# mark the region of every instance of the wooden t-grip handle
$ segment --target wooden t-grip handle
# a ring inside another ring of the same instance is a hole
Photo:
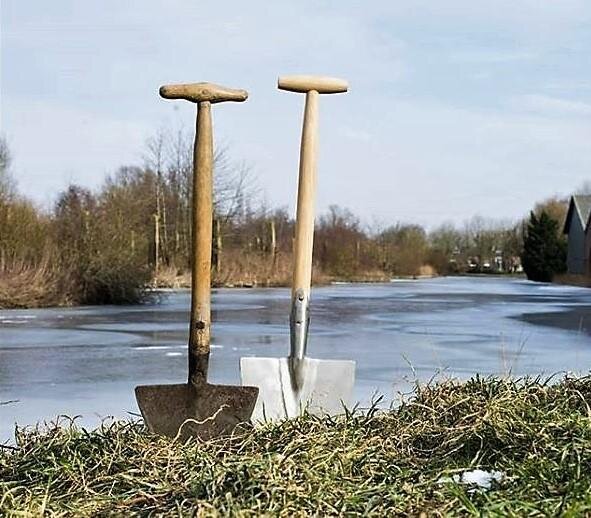
[[[229,88],[211,83],[203,82],[199,83],[195,83],[168,85],[162,86],[159,91],[161,97],[168,99],[182,99],[197,103],[207,101],[213,104],[226,101],[243,102],[248,98],[248,92],[245,90]]]
[[[293,76],[283,76],[278,78],[278,88],[284,90],[302,93],[306,93],[313,90],[321,94],[340,93],[348,92],[348,84],[345,80],[337,78],[319,76],[299,75]]]

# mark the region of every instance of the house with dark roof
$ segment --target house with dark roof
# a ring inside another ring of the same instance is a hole
[[[591,275],[591,195],[575,195],[571,197],[564,228],[564,232],[568,237],[567,269],[569,274]]]

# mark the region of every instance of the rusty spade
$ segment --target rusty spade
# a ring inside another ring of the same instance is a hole
[[[211,104],[229,101],[244,102],[249,94],[244,90],[232,89],[209,83],[188,84],[168,85],[160,87],[160,95],[167,99],[183,99],[197,104],[196,133],[194,146],[192,220],[193,237],[192,246],[192,278],[190,328],[188,348],[188,383],[178,384],[137,386],[135,390],[137,402],[145,422],[150,431],[172,437],[178,436],[183,439],[192,436],[208,439],[231,433],[238,424],[249,421],[258,396],[258,388],[251,386],[235,386],[211,384],[207,381],[210,347],[210,328],[211,316],[210,293],[212,241],[213,142],[211,112]]]

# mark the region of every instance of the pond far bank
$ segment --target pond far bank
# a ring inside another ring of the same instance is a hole
[[[60,283],[46,272],[38,272],[34,270],[24,270],[12,275],[0,274],[0,310],[51,308],[97,305],[130,305],[151,302],[161,293],[178,289],[191,289],[191,277],[189,272],[179,272],[170,268],[161,270],[148,282],[137,286],[127,280],[122,287],[123,297],[117,294],[119,289],[116,284],[101,289],[109,295],[84,302],[64,289],[60,289]],[[441,274],[426,264],[414,275],[389,275],[381,271],[372,270],[344,276],[327,275],[315,269],[313,275],[312,284],[317,287],[335,284],[374,284],[410,280],[424,280],[445,277],[527,279],[523,273],[463,273]],[[213,276],[212,288],[288,288],[291,284],[291,272],[284,272],[280,275],[266,276],[249,275],[245,276]],[[591,288],[591,279],[584,276],[560,275],[553,284]]]
[[[191,274],[187,271],[179,271],[173,268],[162,268],[152,276],[150,282],[134,283],[126,279],[120,295],[117,278],[111,279],[111,284],[103,281],[100,289],[109,296],[91,297],[85,302],[78,294],[72,295],[65,282],[51,269],[25,269],[10,273],[6,271],[0,275],[0,310],[48,308],[55,307],[68,307],[84,305],[140,304],[151,301],[159,293],[169,289],[187,289],[191,287]],[[291,283],[291,271],[283,270],[270,274],[213,274],[212,288],[252,288],[289,287]],[[430,266],[423,266],[415,275],[393,276],[381,271],[365,271],[352,275],[340,276],[328,275],[315,268],[312,281],[314,286],[324,286],[339,282],[356,283],[380,283],[389,282],[393,279],[426,279],[440,276]]]

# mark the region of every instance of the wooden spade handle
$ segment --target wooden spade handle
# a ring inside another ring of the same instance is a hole
[[[192,210],[193,214],[192,266],[191,316],[190,323],[189,352],[189,382],[206,381],[210,347],[211,308],[210,301],[213,201],[213,145],[211,111],[210,101],[199,102],[197,109],[196,132],[194,149],[193,193]]]
[[[314,228],[314,215],[318,129],[318,103],[319,93],[313,89],[306,94],[306,100],[301,141],[297,206],[294,252],[294,265],[292,285],[292,300],[299,290],[308,298],[310,290],[312,271],[312,259]]]

